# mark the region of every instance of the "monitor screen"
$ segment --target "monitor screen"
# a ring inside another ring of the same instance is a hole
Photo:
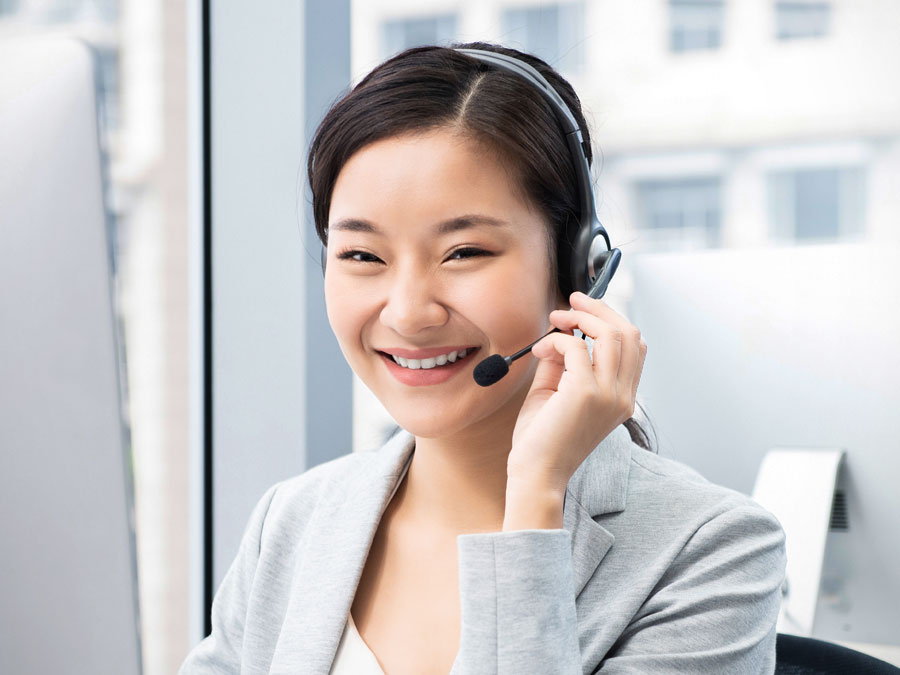
[[[837,448],[847,452],[836,483],[842,518],[831,519],[812,634],[819,639],[897,645],[900,622],[900,519],[900,407],[900,270],[897,250],[860,244],[820,244],[782,248],[718,250],[638,255],[624,261],[634,275],[633,295],[628,308],[629,319],[642,330],[649,347],[638,395],[658,435],[661,454],[693,466],[710,480],[750,495],[764,453],[773,448]],[[796,491],[803,491],[803,476],[795,476]]]

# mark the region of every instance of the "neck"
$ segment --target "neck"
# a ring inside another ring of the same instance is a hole
[[[407,474],[396,495],[398,514],[424,528],[453,535],[464,533],[501,531],[504,520],[507,478],[507,461],[511,446],[513,431],[522,401],[516,401],[497,414],[466,430],[463,434],[441,438],[416,438],[416,448]]]

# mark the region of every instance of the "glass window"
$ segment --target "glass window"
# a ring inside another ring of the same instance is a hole
[[[659,180],[650,180],[637,183],[638,210],[642,232],[641,237],[653,247],[670,248],[718,247],[721,238],[720,233],[721,214],[720,179],[714,176]]]
[[[678,52],[702,49],[714,49],[720,47],[722,40],[722,30],[724,19],[724,0],[670,0],[670,49],[674,52]]]
[[[451,14],[426,17],[420,17],[386,21],[382,27],[382,52],[385,58],[414,46],[445,44],[455,39],[457,21],[456,16]]]
[[[7,14],[15,14],[19,8],[20,0],[0,0],[0,15]]]
[[[503,42],[523,51],[534,54],[565,73],[578,74],[584,69],[585,59],[584,18],[584,2],[571,2],[566,3],[520,8],[506,8],[502,14],[502,28]]]
[[[102,101],[104,118],[108,131],[115,131],[119,125],[119,57],[118,48],[98,47],[96,52],[98,57],[100,84],[103,95]]]
[[[807,241],[845,238],[861,234],[863,218],[863,183],[864,177],[862,169],[856,168],[820,168],[772,172],[769,178],[769,204],[773,235],[775,239]]]
[[[115,22],[118,18],[118,0],[51,0],[23,2],[23,0],[0,0],[0,14],[14,14],[20,11],[30,21],[45,25],[52,24],[64,24],[78,22]]]
[[[801,38],[819,37],[827,35],[830,17],[830,4],[821,2],[795,2],[777,2],[775,7],[776,29],[776,38],[782,40]]]

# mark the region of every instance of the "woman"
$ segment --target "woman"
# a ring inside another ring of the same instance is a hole
[[[255,508],[237,556],[213,602],[213,633],[188,656],[181,673],[699,673],[771,673],[774,667],[775,627],[784,569],[783,533],[773,517],[744,496],[706,482],[692,470],[647,451],[647,437],[632,416],[647,347],[637,328],[600,301],[571,290],[560,234],[580,210],[572,157],[550,105],[522,78],[451,48],[426,47],[405,51],[379,66],[331,109],[317,131],[308,161],[317,231],[326,247],[325,289],[329,320],[347,361],[404,430],[378,451],[347,455],[272,487]],[[589,162],[590,142],[577,97],[569,84],[540,59],[491,44],[459,45],[514,56],[537,69],[563,99],[581,127]],[[476,364],[490,354],[511,354],[556,326],[494,386],[478,387],[471,377]],[[572,332],[576,329],[593,338],[592,354]]]

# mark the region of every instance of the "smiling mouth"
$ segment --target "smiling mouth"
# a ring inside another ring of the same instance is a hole
[[[427,370],[444,367],[458,363],[471,355],[478,350],[478,346],[456,351],[451,351],[447,353],[428,358],[420,359],[405,358],[383,352],[378,352],[383,356],[391,360],[400,367],[411,370]]]

